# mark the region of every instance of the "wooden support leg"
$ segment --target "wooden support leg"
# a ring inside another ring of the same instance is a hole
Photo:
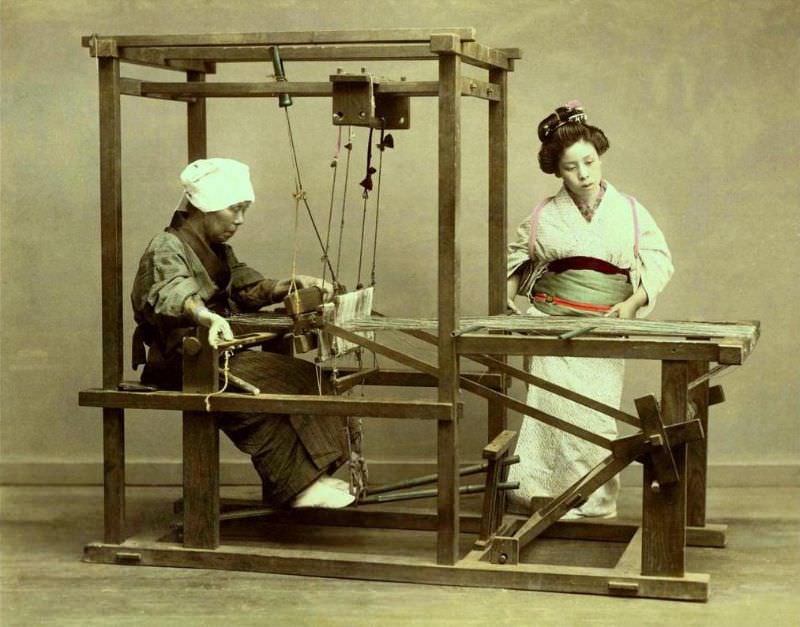
[[[104,538],[106,543],[119,544],[125,540],[125,453],[124,430],[124,409],[103,408],[103,415],[104,485]]]
[[[685,571],[686,513],[686,443],[675,445],[672,451],[678,473],[678,482],[660,486],[658,490],[650,489],[657,474],[648,460],[644,465],[642,528],[642,575],[683,576]],[[661,414],[665,426],[684,421],[687,414],[688,361],[662,361],[662,385]]]
[[[704,439],[690,443],[687,448],[687,525],[694,527],[705,527],[706,519],[707,458],[708,436],[708,424],[709,386],[707,380],[691,390],[689,394],[689,400],[694,406],[696,419],[700,420],[705,435]],[[708,372],[708,362],[700,361],[689,362],[688,369],[689,380],[694,380]]]
[[[114,390],[122,379],[123,363],[122,331],[123,327],[122,250],[121,143],[120,59],[98,55],[100,131],[100,175],[102,286],[103,387]],[[104,408],[103,413],[104,469],[104,534],[107,543],[120,543],[124,540],[125,502],[124,409]]]
[[[219,544],[219,432],[213,414],[202,412],[183,412],[183,460],[184,546],[188,548],[200,548],[215,549]]]
[[[438,346],[440,379],[438,401],[452,403],[452,420],[438,422],[438,509],[437,563],[442,564],[454,564],[458,558],[459,532],[459,471],[458,430],[459,366],[453,334],[458,328],[460,301],[460,260],[457,234],[460,202],[461,161],[460,142],[461,64],[455,52],[460,44],[459,40],[449,35],[433,35],[431,43],[432,50],[443,43],[448,51],[439,55],[439,106],[438,165],[439,175],[438,198],[439,211],[438,222],[438,278],[437,282],[439,331]]]
[[[489,80],[500,87],[502,98],[497,101],[490,101],[488,106],[489,112],[488,134],[489,168],[488,186],[489,190],[488,235],[488,263],[489,315],[503,315],[506,310],[506,287],[507,251],[506,246],[508,213],[507,209],[508,129],[507,71],[500,69],[489,69]],[[488,403],[488,442],[507,428],[507,411],[504,405],[491,399]],[[504,503],[504,491],[499,498]],[[504,386],[503,393],[508,390]],[[505,361],[504,355],[500,360]]]
[[[438,520],[437,551],[437,564],[453,565],[458,560],[459,529],[459,502],[458,445],[458,420],[448,421],[438,421],[438,502],[437,506]]]

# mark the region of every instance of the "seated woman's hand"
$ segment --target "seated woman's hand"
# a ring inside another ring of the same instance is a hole
[[[209,343],[213,348],[217,348],[221,340],[233,340],[234,336],[230,326],[226,319],[204,307],[197,311],[196,317],[198,323],[208,328]]]
[[[322,291],[323,295],[323,301],[328,301],[332,299],[334,295],[334,286],[329,282],[316,277],[305,275],[295,275],[295,282],[298,288],[318,287]]]

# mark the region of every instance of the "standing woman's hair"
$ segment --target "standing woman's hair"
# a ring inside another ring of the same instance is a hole
[[[610,145],[606,136],[600,128],[587,124],[584,109],[578,101],[571,101],[562,107],[558,108],[540,123],[538,127],[538,136],[542,144],[538,154],[539,167],[545,174],[557,174],[560,159],[564,151],[578,141],[584,140],[593,144],[598,154],[602,155],[607,151]]]

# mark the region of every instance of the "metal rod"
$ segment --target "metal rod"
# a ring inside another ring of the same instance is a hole
[[[483,325],[475,324],[460,330],[453,331],[451,335],[454,337],[458,337],[465,334],[475,332],[487,328]]]
[[[220,352],[228,349],[234,350],[266,342],[276,338],[282,334],[275,332],[258,332],[236,337],[232,340],[219,342],[217,347]]]
[[[574,329],[557,336],[562,340],[568,340],[578,336],[582,335],[591,331],[597,328],[595,324],[594,326],[585,326]]]
[[[334,380],[334,385],[339,393],[350,389],[356,385],[362,383],[370,376],[380,371],[377,367],[371,369],[359,371]]]
[[[410,500],[426,498],[430,498],[438,496],[438,488],[433,488],[425,490],[368,496],[358,501],[358,504],[367,504],[382,503],[405,500]],[[486,486],[483,484],[474,484],[459,487],[458,491],[460,495],[479,493],[485,491]],[[518,489],[519,482],[514,482],[504,482],[497,485],[498,490]]]
[[[730,367],[730,364],[718,364],[708,371],[708,372],[693,380],[688,384],[688,390],[691,390],[699,385],[715,376],[724,370]]]
[[[261,392],[259,388],[243,379],[229,372],[228,372],[227,376],[230,383],[239,388],[253,395],[259,395]]]
[[[368,489],[366,493],[370,495],[381,494],[397,490],[409,488],[436,482],[438,479],[438,473],[422,476]],[[485,471],[488,467],[488,460],[478,464],[462,467],[459,472],[459,476],[466,476],[480,473]],[[520,457],[516,455],[505,458],[500,462],[502,466],[512,465],[519,462]]]

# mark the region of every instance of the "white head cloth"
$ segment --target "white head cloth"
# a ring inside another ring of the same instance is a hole
[[[255,198],[254,191],[250,180],[249,167],[242,163],[231,159],[221,158],[199,159],[188,165],[181,173],[180,179],[184,189],[184,197],[179,205],[184,205],[184,201],[188,200],[194,206],[206,213],[219,211],[241,202],[252,202]]]

